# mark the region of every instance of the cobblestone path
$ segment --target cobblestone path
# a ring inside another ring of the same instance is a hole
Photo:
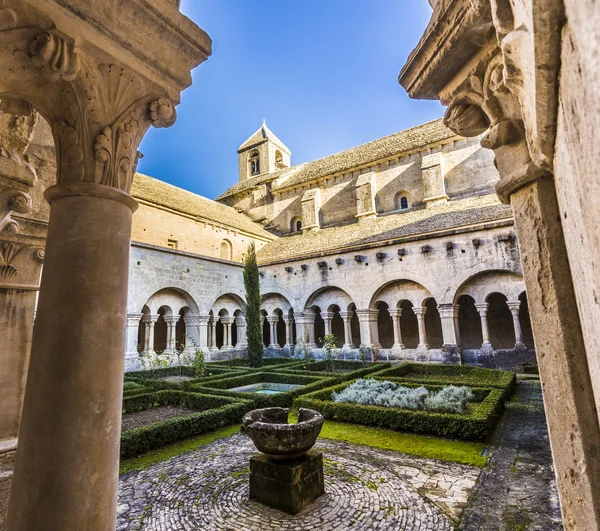
[[[255,450],[249,438],[242,434],[236,434],[195,451],[176,457],[145,470],[121,477],[117,530],[172,531],[182,530],[225,531],[319,531],[364,530],[451,531],[481,471],[472,467],[410,457],[402,454],[334,441],[319,440],[317,447],[325,453],[326,494],[295,517],[248,500],[248,463]]]
[[[504,418],[503,423],[497,430],[491,459],[475,487],[470,504],[465,510],[459,530],[467,531],[558,531],[563,529],[544,410],[540,383],[531,381],[519,381]]]

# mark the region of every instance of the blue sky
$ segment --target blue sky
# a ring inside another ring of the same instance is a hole
[[[139,165],[139,171],[213,199],[237,181],[237,147],[266,120],[269,127],[292,151],[292,164],[310,161],[442,116],[443,110],[439,103],[411,100],[397,82],[397,74],[418,41],[430,17],[431,9],[426,0],[182,0],[181,10],[213,38],[213,55],[193,72],[193,85],[183,93],[177,123],[169,129],[149,130],[140,148],[144,155]]]

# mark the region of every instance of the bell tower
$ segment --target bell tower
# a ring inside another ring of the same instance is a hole
[[[271,132],[264,120],[262,126],[243,143],[238,149],[239,171],[239,180],[242,181],[256,176],[270,173],[290,166],[291,154],[290,150]]]

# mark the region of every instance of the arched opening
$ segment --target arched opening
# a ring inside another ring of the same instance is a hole
[[[358,316],[356,313],[356,307],[354,303],[353,303],[348,306],[348,311],[352,313],[350,324],[352,337],[350,343],[354,347],[359,347],[361,343],[360,329],[360,325]]]
[[[179,318],[175,326],[175,349],[180,352],[185,349],[186,341],[186,327],[184,319],[185,314],[189,309],[182,308],[179,312]]]
[[[512,314],[507,304],[507,297],[500,293],[491,293],[486,300],[488,304],[488,324],[490,332],[490,340],[493,346],[497,349],[510,349],[514,348],[516,342]]]
[[[249,155],[249,159],[248,162],[249,168],[248,168],[250,176],[259,175],[260,173],[260,158],[258,150],[252,150]]]
[[[441,321],[437,303],[433,297],[426,300],[425,305],[426,310],[424,318],[427,340],[430,348],[435,349],[443,348],[443,335]]]
[[[216,346],[220,349],[224,347],[226,342],[224,321],[229,318],[229,314],[227,310],[223,309],[218,312],[218,320],[216,326]]]
[[[232,245],[230,241],[226,239],[221,242],[220,253],[220,258],[224,260],[228,260],[231,261],[232,259]]]
[[[285,340],[286,336],[285,327],[286,325],[283,319],[283,313],[281,309],[276,309],[274,315],[278,315],[278,320],[276,326],[276,335],[275,342],[279,347],[283,347],[285,344]]]
[[[267,318],[268,314],[265,310],[261,310],[261,314],[263,317],[262,323],[263,339],[263,343],[266,348],[270,343],[270,323],[269,323]]]
[[[302,221],[300,217],[294,217],[291,221],[290,227],[290,231],[293,232],[301,232],[302,228]]]
[[[311,308],[315,315],[314,328],[315,338],[315,342],[318,348],[323,348],[323,339],[325,335],[325,327],[323,319],[321,315],[321,310],[319,306],[314,306]]]
[[[389,311],[389,307],[387,303],[381,301],[376,304],[376,307],[379,313],[377,318],[378,322],[379,342],[384,349],[392,348],[394,341],[393,321]]]
[[[458,319],[459,323],[459,333],[462,347],[466,349],[480,349],[483,343],[483,339],[480,315],[475,305],[475,301],[470,295],[463,295],[458,299],[459,311]]]
[[[525,345],[528,349],[533,349],[535,348],[533,335],[529,312],[527,299],[526,292],[522,292],[519,297],[519,301],[521,302],[519,314],[519,318],[521,326],[522,331],[523,341]]]
[[[408,209],[410,206],[409,194],[405,191],[400,191],[395,194],[394,199],[394,206],[395,210],[401,210]]]
[[[146,352],[148,348],[146,344],[147,334],[147,324],[150,318],[150,310],[148,306],[144,305],[142,312],[142,317],[138,326],[137,349],[138,353]]]
[[[276,168],[282,168],[286,167],[283,160],[283,155],[281,151],[276,149],[275,154],[275,164]]]
[[[336,340],[336,348],[342,348],[344,344],[345,340],[344,322],[340,314],[340,307],[335,304],[329,307],[328,311],[332,314],[331,327],[331,333],[335,336]]]
[[[402,300],[399,307],[403,310],[400,319],[401,334],[403,343],[407,349],[414,349],[418,347],[419,341],[418,323],[417,318],[413,310],[413,304],[407,300]]]
[[[165,317],[169,317],[172,313],[169,307],[161,307],[158,311],[158,318],[155,324],[154,329],[154,344],[153,349],[156,353],[160,353],[164,352],[167,348],[167,323]]]

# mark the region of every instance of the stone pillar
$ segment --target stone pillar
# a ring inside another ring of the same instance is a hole
[[[268,348],[275,349],[279,349],[280,345],[277,342],[277,324],[279,320],[279,315],[273,315],[268,317],[267,316],[268,323],[269,321],[270,340]]]
[[[233,320],[231,317],[221,317],[220,319],[223,325],[223,344],[220,350],[229,350],[233,348],[233,346],[231,343],[231,324]]]
[[[146,326],[141,320],[144,314],[139,314],[128,314],[127,318],[126,339],[125,366],[125,370],[137,370],[139,363],[139,359],[138,348],[143,348],[142,345],[138,346],[139,328],[141,326]]]
[[[492,348],[492,345],[490,339],[489,327],[487,315],[489,304],[487,303],[483,303],[479,304],[475,304],[476,308],[479,313],[481,322],[483,342],[482,347],[484,349],[488,349]]]
[[[128,195],[117,189],[92,183],[64,183],[49,188],[45,194],[51,206],[45,261],[32,343],[31,356],[8,519],[10,530],[85,529],[110,530],[115,526],[124,361],[128,274],[131,219],[137,203]]]
[[[378,310],[366,309],[355,310],[359,320],[361,336],[361,347],[374,350],[381,349],[381,344],[379,343],[378,324],[377,320],[378,316]]]
[[[331,334],[331,323],[334,316],[334,312],[321,312],[321,318],[323,319],[324,323],[324,327],[325,335]]]
[[[148,347],[146,351],[147,354],[155,354],[155,325],[160,315],[150,315],[147,322],[148,330],[147,328],[148,336],[147,334],[148,340]]]
[[[344,322],[344,342],[343,349],[349,349],[353,348],[352,339],[351,320],[354,312],[350,311],[345,312],[340,312],[340,316],[341,316]]]
[[[210,328],[211,330],[211,339],[210,350],[215,351],[219,350],[218,349],[217,344],[217,334],[216,332],[217,322],[219,318],[213,315]]]
[[[286,349],[293,349],[294,345],[293,340],[293,329],[292,329],[294,322],[293,318],[287,317],[283,317],[286,331],[286,341],[284,347]]]
[[[402,313],[402,308],[388,310],[393,321],[394,343],[391,349],[398,351],[404,349],[405,347],[402,341],[401,333],[400,320]]]
[[[424,318],[426,311],[426,307],[414,307],[413,311],[417,318],[418,324],[419,340],[418,349],[423,350],[428,350],[429,346],[427,340],[425,322]]]
[[[248,344],[247,342],[246,329],[246,322],[244,316],[235,316],[235,321],[237,329],[237,343],[235,346],[236,349],[242,349],[247,348]]]
[[[446,304],[438,304],[438,310],[440,315],[443,337],[443,344],[445,348],[456,348],[460,343],[458,320],[459,306],[455,304],[450,303]]]
[[[297,339],[300,344],[306,344],[309,350],[316,348],[315,335],[314,330],[315,314],[310,310],[305,310],[304,312],[300,313],[296,316],[296,322],[299,327],[297,331],[298,336]]]
[[[210,316],[189,313],[184,316],[185,330],[185,353],[195,353],[196,349],[202,349],[206,354],[208,347],[208,323]]]
[[[507,303],[512,315],[515,334],[515,348],[521,348],[525,347],[520,320],[520,311],[521,301],[515,301],[513,302],[509,302]]]
[[[166,316],[165,320],[167,324],[167,339],[166,346],[164,354],[170,355],[174,354],[176,347],[176,325],[179,320],[179,316]]]

